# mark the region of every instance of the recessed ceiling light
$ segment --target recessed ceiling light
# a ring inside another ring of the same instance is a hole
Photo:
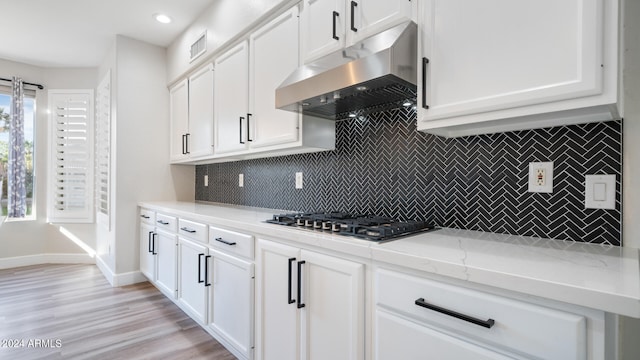
[[[166,24],[170,23],[172,20],[170,17],[164,14],[158,13],[157,13],[153,15],[153,18],[157,21],[161,23]]]

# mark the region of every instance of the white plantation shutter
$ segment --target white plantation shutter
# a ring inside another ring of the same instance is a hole
[[[93,222],[93,136],[93,90],[49,90],[49,106],[51,121],[51,151],[49,179],[48,222],[82,223]]]
[[[96,112],[95,116],[96,124],[96,130],[95,134],[96,148],[95,177],[96,185],[96,222],[103,225],[108,230],[110,227],[110,133],[111,95],[110,91],[111,83],[110,72],[107,72],[97,89],[96,100]]]

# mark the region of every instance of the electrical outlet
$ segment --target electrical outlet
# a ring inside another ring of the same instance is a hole
[[[303,173],[301,172],[296,172],[295,177],[295,188],[298,189],[302,189],[303,187]]]
[[[244,185],[244,175],[241,173],[240,172],[238,179],[238,185],[239,187],[243,187]]]
[[[539,186],[544,186],[545,184],[545,169],[543,168],[537,168],[536,171],[536,185]]]
[[[533,162],[529,164],[528,188],[528,192],[551,193],[553,192],[553,162]]]
[[[207,187],[208,187],[208,175],[204,175],[204,186]]]

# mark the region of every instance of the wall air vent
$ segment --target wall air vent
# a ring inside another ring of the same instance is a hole
[[[190,47],[190,62],[192,62],[206,51],[207,40],[206,38],[207,33],[205,30],[198,38]]]

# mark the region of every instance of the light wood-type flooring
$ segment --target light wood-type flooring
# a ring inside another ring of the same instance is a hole
[[[192,320],[173,303],[148,282],[117,288],[112,288],[95,265],[39,265],[12,269],[0,270],[0,359],[206,359],[227,360],[237,359]]]

